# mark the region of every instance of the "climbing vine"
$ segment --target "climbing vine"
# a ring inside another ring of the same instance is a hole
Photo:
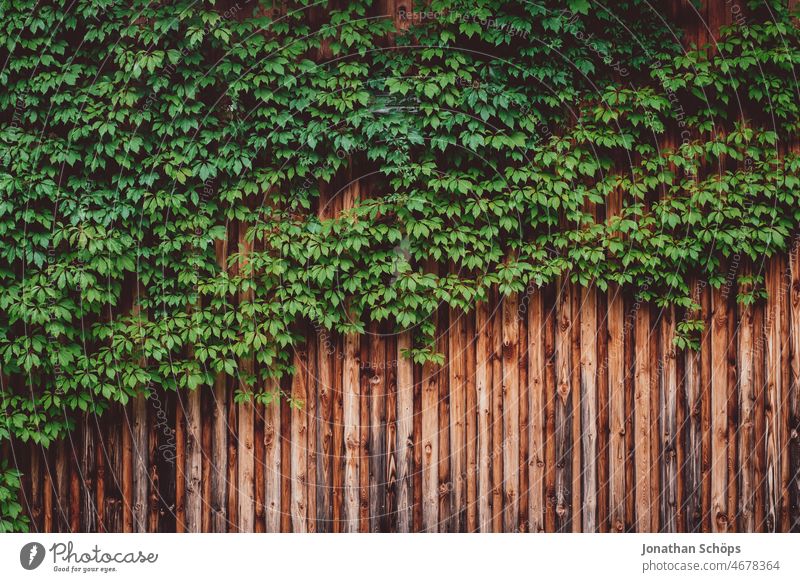
[[[584,285],[630,285],[643,300],[694,310],[690,281],[699,276],[718,286],[726,279],[725,263],[732,255],[754,261],[785,249],[800,220],[798,156],[785,147],[799,130],[796,67],[800,62],[800,37],[785,2],[751,2],[744,20],[725,30],[715,47],[688,46],[665,5],[639,0],[613,2],[613,9],[590,1],[433,0],[420,7],[403,7],[398,29],[377,2],[352,0],[322,11],[313,3],[78,0],[70,3],[0,0],[4,24],[0,37],[0,359],[2,378],[0,438],[48,445],[72,427],[75,413],[94,413],[152,390],[202,389],[221,373],[240,378],[240,398],[278,398],[277,379],[289,372],[299,322],[341,333],[362,332],[371,320],[416,333],[410,356],[419,362],[442,359],[433,347],[432,313],[442,304],[468,309],[494,288],[509,295],[565,277]],[[4,459],[0,468],[0,532],[27,527],[15,494],[20,476]],[[692,347],[700,327],[690,319],[682,323],[679,345]],[[745,281],[754,289],[743,301],[759,296],[759,277]],[[239,368],[241,360],[255,360],[254,370]]]

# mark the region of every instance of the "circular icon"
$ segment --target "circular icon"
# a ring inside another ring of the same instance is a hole
[[[33,570],[40,566],[45,557],[45,549],[43,545],[37,542],[30,542],[23,546],[20,552],[20,562],[23,568],[27,570]]]

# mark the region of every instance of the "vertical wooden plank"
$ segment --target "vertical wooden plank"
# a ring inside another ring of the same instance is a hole
[[[266,532],[271,533],[277,533],[281,531],[281,479],[282,469],[281,446],[281,402],[280,393],[265,407],[264,445],[265,497],[265,510]]]
[[[791,274],[788,262],[788,258],[784,255],[780,255],[781,267],[780,294],[780,370],[781,380],[779,426],[778,441],[780,445],[781,456],[780,463],[780,505],[778,526],[780,532],[788,532],[790,528],[790,519],[792,511],[790,499],[791,495],[790,490],[792,478],[790,453],[791,449],[791,439],[789,430],[791,411],[791,349],[790,330]]]
[[[280,439],[281,448],[280,453],[281,457],[280,462],[281,473],[280,478],[281,487],[280,494],[280,533],[288,533],[292,531],[292,491],[293,487],[292,474],[292,449],[291,445],[292,439],[292,410],[288,399],[282,398],[280,402],[280,426],[281,430]],[[292,379],[283,377],[282,382],[282,388],[285,394],[292,394]]]
[[[397,490],[398,486],[397,473],[398,438],[397,431],[397,403],[398,369],[399,365],[397,347],[397,334],[387,334],[385,338],[385,379],[386,385],[385,420],[384,446],[385,454],[385,462],[383,478],[385,482],[385,506],[382,527],[382,531],[394,533],[398,531],[398,521]]]
[[[650,485],[651,491],[650,498],[653,504],[651,515],[650,532],[660,532],[661,513],[659,509],[659,501],[661,497],[661,440],[658,435],[660,430],[659,419],[661,414],[659,360],[659,335],[658,330],[660,318],[656,315],[654,319],[650,305],[643,305],[643,309],[651,310],[651,322],[649,347],[650,351],[650,436]]]
[[[51,448],[47,452],[44,460],[43,489],[43,530],[46,534],[54,532],[54,518],[53,495],[55,491],[54,472],[54,460],[53,449]],[[116,526],[116,520],[114,520],[114,526]]]
[[[122,522],[122,532],[127,533],[132,533],[134,525],[134,516],[133,512],[134,502],[134,489],[133,485],[134,481],[133,474],[134,462],[132,410],[132,403],[122,409],[122,413],[124,420],[121,437],[122,441],[121,478]],[[61,461],[61,451],[59,451],[59,458]]]
[[[652,426],[650,397],[651,385],[650,339],[650,314],[647,304],[634,305],[635,311],[634,349],[635,367],[635,393],[634,398],[636,501],[636,532],[643,533],[652,532],[652,514],[654,503],[651,487],[651,448]]]
[[[122,463],[122,455],[123,451],[122,440],[123,428],[121,408],[115,406],[106,416],[105,431],[106,437],[102,440],[100,452],[105,461],[106,469],[104,478],[105,486],[102,531],[113,532],[119,532],[123,531],[122,508],[123,504],[122,489],[123,472]],[[98,505],[101,498],[98,494]]]
[[[425,363],[422,368],[422,406],[421,411],[422,427],[422,511],[423,529],[427,532],[438,532],[439,518],[438,490],[439,478],[439,427],[438,423],[439,401],[439,381],[438,366],[431,363]],[[436,315],[432,316],[437,319]]]
[[[625,445],[626,449],[625,468],[625,487],[627,493],[625,497],[625,532],[636,532],[637,515],[636,517],[637,499],[636,493],[637,485],[636,459],[635,452],[637,439],[636,428],[635,402],[636,392],[635,378],[636,370],[635,347],[635,296],[624,297],[626,317],[623,330],[624,344],[624,364],[625,374],[624,378],[625,394]]]
[[[505,533],[518,531],[519,521],[519,472],[520,438],[519,415],[520,401],[519,368],[518,360],[520,356],[519,345],[518,300],[517,295],[505,296],[502,301],[503,379],[503,462],[504,514],[503,525]]]
[[[414,409],[413,426],[413,470],[412,474],[413,480],[412,490],[413,494],[412,516],[413,532],[424,532],[423,501],[424,497],[423,478],[423,460],[424,450],[422,409],[423,411],[423,381],[422,366],[413,366],[413,405]]]
[[[212,531],[219,533],[226,532],[228,528],[227,501],[227,492],[228,482],[226,474],[228,463],[227,453],[228,449],[226,420],[227,416],[227,380],[225,374],[221,372],[215,377],[212,396],[211,415],[211,447],[211,521]],[[227,233],[223,239],[215,241],[215,254],[218,265],[224,271],[227,265],[228,237]]]
[[[676,354],[677,394],[676,405],[677,409],[675,415],[677,435],[675,448],[676,470],[676,527],[678,532],[687,532],[686,507],[686,487],[684,470],[687,458],[686,451],[687,446],[685,429],[688,425],[686,416],[688,407],[684,382],[685,374],[684,359],[680,350],[673,344]],[[676,326],[678,311],[676,308]]]
[[[345,507],[344,516],[345,524],[344,531],[351,532],[359,532],[359,511],[360,433],[359,429],[360,415],[360,383],[359,372],[360,350],[360,338],[354,334],[346,334],[345,339],[345,347],[343,369],[343,413],[345,453],[344,495]]]
[[[684,355],[685,376],[684,380],[687,404],[687,425],[686,430],[687,452],[685,465],[686,501],[685,513],[686,519],[686,532],[700,532],[702,519],[701,508],[702,452],[701,381],[701,352],[697,350],[685,350]],[[691,284],[694,302],[700,302],[700,282],[695,280]],[[696,311],[691,311],[686,314],[687,319],[695,319],[701,314]]]
[[[386,383],[386,367],[387,363],[385,342],[376,324],[370,326],[371,332],[370,362],[371,374],[369,378],[370,387],[369,408],[370,413],[369,422],[369,440],[370,444],[368,461],[369,465],[369,482],[370,532],[376,532],[387,531],[386,526],[387,519],[386,494],[386,396],[387,392]]]
[[[796,238],[789,257],[790,263],[790,295],[789,299],[790,319],[789,331],[790,337],[790,343],[791,381],[789,394],[790,398],[789,407],[789,430],[790,440],[788,444],[789,452],[791,481],[790,486],[790,503],[791,513],[789,517],[789,531],[796,532],[800,531],[800,243]]]
[[[739,367],[739,394],[741,415],[739,421],[739,477],[741,484],[741,500],[739,509],[741,530],[750,533],[755,532],[754,511],[754,428],[755,422],[754,415],[755,393],[754,370],[754,343],[753,306],[740,304],[738,315],[738,349],[737,360]],[[745,293],[753,291],[749,285],[740,290]],[[747,270],[744,274],[749,275],[751,271]]]
[[[212,531],[212,496],[211,492],[212,472],[212,466],[214,462],[212,458],[212,433],[213,425],[212,421],[213,399],[213,385],[200,392],[201,416],[206,421],[201,423],[201,442],[200,446],[201,454],[201,479],[200,483],[201,499],[201,532],[207,533]]]
[[[478,512],[478,528],[481,533],[491,532],[491,472],[492,468],[491,459],[491,438],[492,434],[491,419],[491,388],[492,376],[491,367],[492,327],[488,303],[484,301],[476,305],[475,323],[476,333],[476,365],[475,380],[477,395],[478,422],[477,431],[477,469],[478,473],[477,488]]]
[[[660,377],[660,389],[662,408],[660,418],[661,433],[663,440],[662,446],[661,477],[663,485],[661,491],[662,531],[673,533],[678,531],[678,471],[677,454],[678,428],[677,419],[678,395],[677,352],[673,342],[676,332],[675,311],[673,306],[667,306],[662,312],[660,323],[661,330],[659,367]]]
[[[137,395],[133,400],[132,408],[133,424],[132,436],[133,454],[133,506],[132,510],[133,524],[133,531],[138,533],[147,531],[148,498],[148,460],[147,399],[146,393]]]
[[[159,465],[161,460],[161,452],[159,440],[163,430],[163,426],[159,426],[167,417],[165,401],[159,393],[152,391],[148,401],[147,438],[148,478],[148,510],[146,518],[148,532],[153,533],[159,532],[162,513],[162,500]]]
[[[359,531],[367,534],[370,530],[370,507],[369,503],[370,483],[370,457],[372,445],[370,435],[370,411],[371,407],[372,379],[370,360],[370,342],[368,337],[361,337],[359,379],[360,383],[359,414],[359,475],[358,479],[359,487],[358,497],[359,501]]]
[[[106,492],[107,494],[106,480],[110,477],[107,473],[106,461],[106,457],[104,453],[105,445],[104,440],[109,438],[108,425],[99,423],[99,418],[95,417],[94,422],[94,429],[96,436],[95,459],[94,458],[95,470],[95,475],[94,500],[96,511],[96,523],[97,531],[102,533],[106,531],[105,526]],[[42,449],[41,453],[43,457],[44,452]]]
[[[607,319],[608,309],[606,293],[601,293],[598,289],[597,294],[597,328],[596,332],[597,340],[597,414],[597,449],[598,453],[597,468],[598,493],[597,502],[597,515],[598,531],[604,533],[610,532],[610,480],[609,475],[610,411],[608,379],[608,332]]]
[[[246,533],[253,532],[255,528],[255,486],[254,427],[255,423],[253,391],[254,387],[249,384],[254,373],[254,363],[252,357],[239,358],[239,394],[245,396],[238,405],[238,421],[236,438],[237,448],[237,474],[238,484],[236,492],[238,503],[238,531]],[[240,224],[238,230],[238,243],[239,253],[238,274],[245,280],[252,278],[249,268],[250,256],[253,251],[253,243],[246,238],[247,230],[245,224]],[[253,300],[253,290],[251,288],[239,292],[239,311],[244,314],[247,307]],[[256,324],[251,318],[245,317],[248,326]]]
[[[556,284],[558,289],[557,304],[556,353],[556,367],[557,397],[555,409],[555,430],[556,458],[555,481],[556,507],[556,529],[561,532],[572,531],[572,498],[571,494],[572,478],[572,452],[573,447],[571,425],[572,357],[571,332],[573,321],[571,293],[573,288],[564,280],[558,280]]]
[[[450,307],[449,343],[448,341],[450,412],[449,422],[450,438],[450,468],[452,496],[452,531],[464,532],[466,528],[466,434],[465,426],[466,414],[466,343],[465,339],[466,333],[465,315]]]
[[[338,460],[338,451],[334,452],[333,445],[333,429],[332,425],[335,394],[333,383],[334,365],[332,358],[334,351],[333,341],[329,331],[322,329],[316,336],[318,381],[317,392],[316,471],[316,481],[317,531],[325,533],[333,532],[333,463]]]
[[[766,449],[766,500],[767,504],[765,530],[772,532],[779,531],[780,525],[782,459],[781,450],[781,420],[784,404],[781,399],[783,378],[781,367],[782,307],[781,281],[783,269],[781,257],[773,257],[769,262],[766,283],[768,296],[766,330],[765,407],[766,423],[765,445]]]
[[[582,481],[583,465],[582,451],[580,444],[582,440],[580,374],[581,350],[581,289],[579,284],[571,284],[572,318],[571,335],[572,347],[572,357],[570,374],[572,378],[571,404],[572,448],[571,454],[572,460],[571,488],[572,502],[572,533],[581,533],[583,525],[583,513],[577,509],[582,507],[583,501]]]
[[[476,386],[476,341],[475,318],[473,313],[466,316],[465,339],[466,343],[465,354],[466,394],[465,398],[466,416],[465,422],[466,472],[466,532],[475,532],[479,529],[478,506],[478,396]]]
[[[493,341],[492,354],[492,448],[490,454],[492,462],[492,531],[496,533],[503,532],[504,502],[504,466],[504,454],[505,446],[503,430],[504,428],[503,383],[503,330],[502,303],[498,293],[495,293],[492,308]]]
[[[347,457],[347,447],[345,437],[344,408],[344,365],[346,352],[343,337],[338,335],[333,338],[332,371],[333,375],[332,388],[333,409],[332,414],[332,451],[331,468],[333,488],[333,532],[346,532],[345,474],[345,464]]]
[[[307,468],[307,427],[306,423],[307,381],[307,356],[306,345],[295,346],[293,363],[294,371],[291,383],[291,395],[292,401],[291,418],[291,511],[292,531],[296,533],[307,533],[307,502],[306,498],[307,488],[306,474]]]
[[[700,415],[702,424],[701,469],[701,501],[702,531],[706,533],[712,531],[712,497],[711,474],[712,440],[712,411],[711,382],[713,362],[712,349],[712,322],[713,314],[710,288],[706,286],[702,289],[701,296],[702,315],[704,323],[704,330],[701,341],[701,411]]]
[[[753,497],[754,529],[758,532],[765,531],[766,515],[766,418],[765,406],[766,370],[765,302],[758,302],[754,308],[753,318],[754,342],[753,363],[754,395],[753,414],[754,418],[753,453],[753,461],[754,487]]]
[[[528,500],[528,532],[545,532],[545,436],[545,368],[544,339],[545,335],[543,315],[542,292],[537,289],[529,293],[527,309],[528,394],[529,407],[528,442],[528,463],[529,477]]]
[[[737,354],[736,313],[735,289],[733,293],[728,292],[727,300],[728,304],[727,308],[729,315],[727,322],[726,378],[728,390],[727,395],[727,429],[726,433],[727,449],[727,488],[726,492],[727,502],[726,512],[727,518],[727,532],[736,532],[739,501],[738,489],[739,485],[738,473],[739,467],[737,453],[737,438],[739,430],[739,383],[736,358]]]
[[[617,286],[612,286],[608,292],[608,356],[609,413],[610,431],[609,439],[610,523],[610,531],[621,532],[625,531],[625,502],[626,490],[625,486],[626,454],[625,436],[626,432],[625,396],[624,317],[624,302],[621,289]]]
[[[454,520],[453,509],[453,484],[451,480],[450,437],[451,439],[449,422],[450,414],[449,371],[450,364],[446,362],[447,367],[441,367],[437,368],[439,390],[438,409],[438,437],[439,443],[438,466],[438,479],[439,485],[438,496],[439,532],[452,532]],[[446,357],[448,353],[449,337],[448,332],[449,324],[448,309],[442,304],[439,309],[439,315],[437,323],[436,351]]]
[[[556,329],[559,324],[557,304],[554,285],[549,285],[544,288],[542,301],[544,320],[544,351],[545,362],[544,385],[545,411],[545,478],[545,532],[556,532],[557,524],[557,513],[556,476],[558,459],[556,452],[556,403],[558,398],[557,369]]]
[[[317,383],[318,375],[317,365],[318,359],[317,355],[318,345],[316,339],[316,334],[310,330],[306,335],[307,348],[306,395],[304,409],[307,425],[306,446],[306,508],[307,530],[311,534],[317,532],[317,433],[318,429],[317,402],[318,387]]]
[[[97,509],[94,498],[95,474],[95,438],[93,426],[93,415],[86,413],[81,416],[81,435],[82,439],[81,460],[81,532],[88,533],[93,533],[97,531]]]
[[[186,530],[185,504],[186,482],[185,433],[186,433],[185,418],[185,394],[181,391],[177,391],[176,396],[177,402],[175,414],[175,457],[173,460],[175,467],[176,478],[175,503],[174,511],[176,520],[176,533],[184,533]]]
[[[404,533],[414,531],[412,514],[413,498],[414,446],[414,389],[413,364],[410,358],[406,355],[411,348],[411,332],[403,331],[397,337],[397,440],[398,444],[397,465],[397,487],[398,531]]]
[[[70,445],[67,449],[67,454],[70,460],[69,491],[69,530],[73,533],[81,532],[81,485],[80,468],[79,463],[75,461],[78,459],[79,441],[79,429],[75,431],[76,434],[69,435]],[[146,531],[146,526],[144,526],[141,531]]]
[[[580,389],[581,405],[580,409],[581,425],[581,447],[583,460],[582,475],[583,500],[582,511],[582,532],[598,532],[597,509],[597,459],[598,455],[597,442],[597,350],[596,352],[598,322],[597,317],[597,293],[594,287],[582,288],[582,302],[580,316]]]
[[[29,480],[29,487],[22,487],[24,493],[29,491],[27,503],[28,507],[27,512],[31,521],[31,530],[38,533],[43,531],[42,474],[42,470],[41,447],[30,441],[26,448],[26,454],[30,457]],[[84,498],[88,497],[90,501],[93,493],[91,486],[84,494]],[[90,471],[94,469],[94,458],[89,459]],[[89,474],[84,468],[84,475]],[[93,501],[91,506],[94,507]]]
[[[186,488],[185,495],[185,523],[187,532],[202,532],[202,493],[201,489],[202,477],[201,391],[198,389],[187,391],[186,400],[185,420],[186,424],[185,467]]]
[[[228,463],[227,456],[228,449],[227,436],[227,379],[221,372],[215,379],[213,394],[212,415],[212,447],[211,456],[212,460],[211,475],[212,531],[219,533],[226,532],[228,528],[227,509],[227,467]]]
[[[211,432],[212,428],[211,419],[211,396],[213,392],[213,385],[199,392],[200,408],[199,419],[205,419],[205,422],[200,422],[200,441],[199,445],[200,455],[200,482],[198,486],[200,493],[200,531],[204,533],[211,532],[211,467],[213,462],[211,458]]]
[[[227,497],[225,501],[227,508],[227,524],[230,532],[239,533],[239,486],[238,479],[239,473],[238,469],[239,465],[239,440],[238,429],[239,407],[235,401],[235,379],[230,380],[226,394],[226,405],[227,421],[226,425],[227,439],[227,465],[226,469],[227,489]]]
[[[55,446],[55,462],[56,514],[57,520],[56,527],[56,531],[61,532],[69,532],[69,471],[67,465],[66,450],[65,439],[60,439]],[[129,486],[126,491],[129,493],[123,492],[124,510],[124,515],[129,515],[130,501],[133,489]],[[123,429],[123,440],[125,434],[128,433],[127,426]],[[125,445],[123,442],[123,460],[125,453]],[[124,530],[127,532],[131,531],[131,526]],[[123,487],[126,485],[123,477]]]
[[[519,385],[518,403],[519,408],[518,427],[518,440],[519,456],[517,460],[517,473],[519,481],[518,489],[519,509],[519,517],[516,531],[528,533],[530,524],[529,507],[529,497],[530,483],[528,467],[529,453],[528,430],[530,419],[528,374],[527,315],[527,304],[518,306],[516,317],[518,328],[518,348],[519,356],[517,362]]]
[[[265,458],[265,426],[266,412],[263,402],[259,402],[254,405],[254,418],[255,422],[254,427],[254,445],[253,449],[254,461],[254,490],[255,494],[254,501],[254,533],[266,533],[266,474],[264,462]],[[263,387],[258,389],[263,391]]]

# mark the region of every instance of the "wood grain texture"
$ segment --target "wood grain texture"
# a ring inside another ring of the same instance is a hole
[[[754,507],[755,497],[755,442],[754,438],[755,422],[755,363],[754,358],[756,335],[754,327],[754,306],[745,304],[738,307],[737,359],[739,367],[739,382],[740,413],[738,439],[739,458],[738,463],[738,472],[741,485],[739,512],[740,530],[750,533],[755,531]],[[741,291],[752,292],[751,285]],[[744,274],[752,273],[749,269]]]
[[[453,513],[451,527],[452,531],[465,531],[467,502],[466,493],[467,464],[466,455],[466,397],[467,385],[466,352],[467,347],[466,332],[466,316],[457,310],[451,309],[450,314],[448,366],[449,376],[450,411],[449,422],[450,442],[451,500]]]
[[[796,238],[789,256],[790,265],[789,324],[791,343],[789,347],[791,367],[791,384],[789,392],[789,445],[788,443],[791,482],[789,483],[790,491],[790,513],[788,517],[788,530],[794,532],[800,532],[800,241]],[[799,149],[795,143],[795,150]]]
[[[413,502],[414,442],[414,385],[413,366],[410,360],[402,355],[411,349],[411,332],[403,332],[397,336],[397,349],[395,355],[397,363],[397,485],[398,531],[407,533],[413,531]]]
[[[783,294],[781,290],[783,267],[781,259],[774,258],[769,263],[766,279],[766,290],[770,298],[765,325],[766,340],[765,433],[766,456],[765,475],[766,512],[764,528],[768,531],[778,531],[780,527],[782,494],[781,487],[782,463],[783,457],[781,453],[781,420],[783,413],[784,403],[782,399],[784,379],[781,368],[781,351],[783,332],[783,321],[782,312]]]
[[[635,310],[632,316],[635,322],[634,340],[635,344],[634,412],[635,446],[635,486],[636,508],[636,531],[651,531],[655,501],[652,497],[651,452],[652,426],[650,401],[651,391],[651,363],[649,346],[650,336],[650,316],[648,307],[637,303],[633,305]]]
[[[527,314],[528,389],[529,407],[528,440],[528,465],[529,477],[528,500],[528,532],[544,532],[546,527],[545,522],[546,501],[545,490],[545,445],[546,403],[547,397],[546,389],[545,346],[545,317],[543,311],[542,294],[540,290],[534,290],[528,295]]]
[[[519,324],[518,299],[516,295],[504,297],[502,304],[502,356],[503,378],[502,382],[503,420],[503,442],[502,446],[503,462],[503,496],[504,500],[503,531],[517,531],[519,523],[519,480],[520,431],[519,420],[520,398],[520,377],[518,363],[520,357],[519,342]]]
[[[582,297],[580,317],[580,369],[579,373],[580,389],[581,448],[583,461],[581,469],[582,483],[582,531],[591,532],[598,532],[598,502],[597,498],[598,488],[598,451],[597,447],[598,433],[597,426],[598,414],[597,391],[597,293],[594,287],[582,289]]]
[[[317,532],[328,533],[333,531],[334,488],[333,483],[333,463],[335,458],[333,448],[333,413],[335,397],[335,390],[333,379],[335,366],[333,360],[335,351],[331,342],[330,333],[322,329],[315,338],[317,344],[316,348],[317,372],[315,397],[316,405],[316,443],[315,447],[316,459],[315,467],[316,475],[316,491],[309,491],[309,495],[314,494],[316,498]]]
[[[494,294],[495,305],[492,311],[492,333],[491,360],[492,392],[491,403],[492,417],[491,421],[492,445],[489,454],[491,462],[492,485],[491,498],[492,532],[503,532],[504,488],[504,438],[503,375],[503,359],[502,355],[503,345],[502,305],[499,301],[499,294]]]
[[[728,521],[726,493],[728,483],[727,467],[728,445],[727,435],[728,413],[728,381],[726,364],[728,347],[728,307],[727,300],[721,290],[715,288],[712,292],[712,300],[711,357],[712,361],[711,378],[711,405],[712,409],[711,426],[712,433],[711,464],[711,490],[712,532],[725,532],[728,528]]]
[[[573,322],[571,294],[571,286],[563,281],[558,282],[556,337],[556,379],[555,430],[556,462],[555,466],[556,526],[557,531],[572,531],[572,461],[573,447],[571,423],[572,409],[571,402],[572,380],[572,364],[571,333]]]
[[[422,366],[422,397],[421,401],[422,437],[422,525],[425,532],[437,532],[439,527],[439,506],[438,502],[439,490],[439,474],[438,470],[439,462],[439,381],[438,367],[434,364],[428,363]]]
[[[94,529],[106,531],[534,531],[790,531],[795,527],[795,454],[798,359],[797,257],[771,262],[766,279],[769,299],[738,307],[730,298],[698,281],[692,290],[700,311],[657,310],[614,289],[594,295],[568,283],[530,290],[523,298],[500,300],[496,293],[475,308],[474,319],[459,312],[437,312],[438,348],[446,356],[444,365],[416,365],[401,354],[412,346],[411,333],[343,337],[309,332],[294,354],[298,374],[269,389],[294,398],[253,408],[252,418],[234,398],[234,384],[219,376],[212,387],[175,395],[141,396],[101,417],[80,418],[78,430],[51,451],[25,446],[25,507],[37,529],[59,531]],[[698,352],[676,350],[671,340],[680,317],[706,321]],[[201,473],[198,489],[191,475]]]
[[[238,406],[236,441],[237,449],[237,482],[238,490],[236,495],[238,502],[237,512],[238,522],[238,531],[246,533],[254,532],[255,526],[255,472],[254,429],[255,413],[251,380],[254,374],[254,362],[252,356],[239,357],[239,390],[242,400]],[[245,225],[240,225],[238,231],[238,247],[239,253],[238,274],[245,279],[250,277],[248,263],[253,250],[253,243],[247,239]],[[253,289],[248,289],[239,293],[239,307],[242,313],[246,313],[247,305],[253,302]]]
[[[291,513],[292,531],[303,533],[308,532],[307,513],[307,452],[308,448],[307,437],[307,418],[305,409],[308,397],[307,393],[308,371],[306,367],[307,357],[306,346],[295,347],[294,365],[296,371],[292,378],[291,393],[292,402],[291,419],[291,440],[289,444],[291,448]]]
[[[345,453],[344,490],[344,531],[356,533],[359,529],[359,494],[360,444],[360,384],[359,379],[360,337],[349,333],[345,338],[345,343],[343,369],[343,417]]]
[[[624,302],[620,288],[615,286],[610,289],[608,296],[608,311],[607,315],[608,335],[608,361],[607,372],[609,391],[609,414],[610,432],[609,436],[610,530],[616,532],[625,532],[625,501],[626,493],[625,484],[626,452],[625,437],[626,431],[625,396],[625,371]]]
[[[267,533],[275,533],[280,532],[281,496],[281,409],[279,402],[273,400],[265,407],[264,437],[265,509],[265,528]]]
[[[477,354],[475,378],[477,397],[478,420],[477,437],[477,461],[478,481],[477,485],[478,511],[478,520],[479,530],[483,532],[491,531],[491,439],[492,435],[491,424],[491,404],[492,370],[491,361],[489,357],[492,344],[492,325],[488,306],[486,302],[481,302],[476,307],[475,319],[476,323],[476,348]]]
[[[680,530],[679,525],[681,508],[679,501],[678,424],[678,365],[676,349],[673,343],[676,331],[675,311],[673,306],[662,311],[660,322],[660,354],[659,358],[660,392],[660,434],[662,439],[661,472],[661,514],[662,532],[676,532]]]

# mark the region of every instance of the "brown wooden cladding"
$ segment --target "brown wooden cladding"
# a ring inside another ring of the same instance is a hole
[[[280,387],[302,406],[234,402],[235,382],[221,378],[196,392],[142,397],[101,417],[81,418],[70,437],[47,450],[15,442],[12,453],[24,474],[22,499],[35,531],[315,531],[326,532],[487,531],[518,532],[579,531],[800,531],[798,430],[800,381],[800,252],[796,243],[788,256],[776,257],[764,266],[769,299],[746,307],[735,303],[736,289],[713,290],[698,280],[694,288],[701,314],[656,309],[624,290],[583,289],[565,281],[513,297],[496,297],[466,314],[449,308],[437,311],[438,348],[446,357],[445,365],[416,365],[400,355],[412,342],[409,333],[394,335],[375,325],[363,336],[342,337],[309,329],[295,352],[296,375]],[[681,318],[698,315],[708,323],[698,352],[677,350],[671,340]]]

